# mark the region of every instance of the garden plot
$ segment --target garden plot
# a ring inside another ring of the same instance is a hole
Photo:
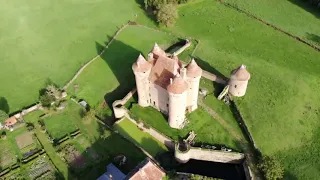
[[[86,159],[78,149],[72,144],[66,144],[61,150],[59,153],[60,157],[62,157],[65,162],[70,165],[73,169],[77,171],[85,168],[87,165],[88,164]]]
[[[27,169],[28,169],[26,173],[29,178],[32,179],[36,179],[40,177],[42,178],[40,179],[50,179],[51,176],[52,178],[55,171],[55,168],[54,168],[49,160],[49,159],[44,156],[41,157],[31,162],[33,163],[29,164]]]
[[[22,134],[15,137],[16,143],[21,153],[23,158],[29,157],[30,156],[37,152],[41,148],[36,138],[32,132],[26,132]]]
[[[4,140],[0,140],[0,148],[1,146],[0,155],[0,169],[4,169],[10,165],[16,163],[17,160],[15,156],[15,152],[13,151],[9,142]]]

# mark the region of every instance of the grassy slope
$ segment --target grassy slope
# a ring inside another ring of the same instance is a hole
[[[142,27],[135,27],[130,26],[121,32],[117,39],[111,45],[102,56],[89,65],[75,81],[74,84],[79,84],[79,89],[75,93],[78,98],[83,98],[89,102],[89,104],[94,105],[103,101],[104,95],[108,94],[105,98],[108,102],[112,102],[117,99],[122,97],[130,90],[134,87],[134,75],[131,67],[141,51],[146,58],[148,52],[152,49],[154,42],[156,42],[161,46],[165,48],[169,47],[171,43],[176,42],[177,39],[173,37],[160,32],[153,31]],[[74,93],[73,85],[71,85],[68,90],[70,93]],[[101,45],[97,44],[98,49]],[[115,90],[115,92],[111,91]]]
[[[319,67],[319,53],[308,47],[272,29],[218,3],[207,1],[181,7],[179,11],[180,18],[173,31],[186,34],[200,39],[200,47],[194,55],[209,63],[204,68],[211,71],[209,65],[228,76],[231,70],[242,63],[246,64],[252,75],[246,97],[237,99],[237,103],[258,146],[266,154],[288,154],[282,157],[288,172],[300,178],[307,178],[317,177],[320,173],[315,167],[320,167],[320,161],[319,156],[313,157],[318,151],[319,140],[316,139],[317,130],[320,126],[319,121],[319,93],[316,93],[319,88],[320,80],[318,73]],[[298,154],[304,158],[300,161],[293,157]],[[307,146],[312,148],[306,152],[302,150]],[[303,172],[307,167],[311,173]]]
[[[188,115],[187,119],[191,122],[182,130],[173,129],[168,125],[167,118],[163,116],[160,112],[151,107],[143,108],[138,105],[134,105],[130,111],[139,119],[144,121],[162,133],[166,135],[175,140],[179,140],[181,138],[187,138],[189,131],[194,131],[197,135],[195,141],[201,143],[201,142],[213,144],[222,144],[234,149],[241,150],[238,146],[234,138],[215,120],[203,110],[200,108],[194,112]]]
[[[147,133],[142,131],[134,124],[128,120],[126,118],[119,123],[114,125],[115,129],[125,136],[132,140],[133,142],[138,144],[145,150],[153,156],[155,156],[159,153],[166,151],[167,149],[164,144],[163,144],[157,140]]]
[[[0,1],[0,35],[0,77],[1,87],[6,87],[0,89],[0,95],[6,98],[10,107],[10,112],[16,111],[37,101],[38,95],[38,90],[44,86],[45,81],[49,78],[55,83],[61,86],[65,84],[85,62],[89,60],[97,54],[95,43],[96,41],[102,44],[108,40],[108,36],[112,36],[118,27],[130,20],[134,19],[136,13],[142,22],[147,21],[140,7],[135,1],[119,0],[96,0],[92,1],[88,0],[70,1],[72,0],[58,2],[52,1],[33,0],[27,1],[12,0],[12,1]]]
[[[261,0],[249,0],[245,1],[241,0],[229,0],[227,1],[235,4],[240,8],[250,12],[255,15],[274,25],[281,28],[286,31],[298,36],[316,45],[320,46],[320,23],[319,19],[320,17],[320,13],[318,9],[310,7],[307,1],[299,0],[267,0],[269,1]]]

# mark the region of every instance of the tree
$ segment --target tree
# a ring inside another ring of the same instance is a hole
[[[175,22],[178,17],[177,8],[176,10],[176,5],[172,4],[166,4],[162,6],[161,6],[157,14],[157,21],[161,24],[163,24],[168,27],[168,26],[172,26]]]
[[[2,110],[0,110],[0,123],[2,123],[9,118],[8,114],[4,111]]]
[[[6,132],[4,131],[2,131],[1,136],[2,139],[6,139]]]
[[[46,93],[40,96],[40,103],[43,105],[41,106],[50,107],[51,105],[51,104],[55,99],[56,98],[52,95]]]
[[[275,180],[282,179],[284,173],[284,169],[281,163],[275,157],[263,156],[263,157],[259,164],[258,163],[258,168],[263,172],[267,180]]]

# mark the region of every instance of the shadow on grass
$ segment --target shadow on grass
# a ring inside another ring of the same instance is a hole
[[[190,56],[190,57],[195,59],[196,63],[204,70],[214,74],[219,77],[225,80],[229,79],[228,78],[218,70],[211,65],[206,61],[198,57],[192,56]],[[218,97],[220,93],[221,93],[224,88],[224,85],[215,82],[211,82],[213,83],[214,91],[214,93],[213,91],[215,97]]]
[[[9,105],[7,99],[4,97],[0,97],[0,110],[1,110],[7,113],[7,115],[10,111]]]
[[[152,19],[153,24],[157,26],[158,26],[158,25],[154,12],[155,11],[149,8],[147,10],[144,3],[144,0],[135,0],[137,4],[139,4],[141,9],[143,10],[145,16],[149,18],[151,21]]]
[[[125,174],[127,174],[133,169],[142,161],[146,158],[145,154],[139,149],[126,139],[99,123],[97,130],[99,133],[99,137],[87,147],[85,145],[81,145],[84,149],[83,153],[79,154],[78,156],[74,155],[75,160],[66,164],[68,164],[69,176],[64,178],[68,179],[96,179],[106,172],[106,168],[109,163],[112,163],[116,166]],[[126,158],[126,163],[121,165],[118,157],[123,157],[124,155]],[[71,140],[69,143],[63,144],[72,144]],[[61,174],[56,176],[63,177]],[[62,148],[63,145],[59,145]]]
[[[308,40],[312,41],[319,45],[320,45],[320,36],[312,33],[307,33],[306,35]]]
[[[320,9],[317,4],[315,0],[314,3],[312,1],[302,0],[290,0],[288,1],[295,5],[300,7],[312,14],[319,19],[320,19]]]

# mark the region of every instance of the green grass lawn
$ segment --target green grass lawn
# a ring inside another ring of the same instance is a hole
[[[116,31],[121,25],[136,18],[142,22],[149,22],[139,4],[134,0],[99,0],[91,1],[85,0],[57,2],[53,1],[32,0],[24,2],[17,0],[10,1],[1,1],[0,6],[0,32],[1,36],[0,41],[0,82],[2,83],[0,91],[1,96],[7,99],[11,112],[17,111],[24,107],[34,103],[38,100],[38,93],[39,89],[44,87],[46,80],[50,79],[59,86],[63,86],[75,73],[83,64],[91,59],[97,54],[96,43],[104,44]]]
[[[79,113],[81,107],[71,101],[68,101],[68,107],[60,112],[55,113],[44,119],[45,126],[47,130],[55,139],[59,139],[72,132],[78,129],[74,122],[75,121],[79,119],[82,119]]]
[[[125,96],[127,92],[134,87],[134,75],[132,71],[132,65],[136,60],[140,52],[147,58],[147,53],[151,50],[155,42],[165,49],[174,43],[178,41],[178,39],[167,34],[136,26],[130,26],[119,34],[118,38],[112,43],[102,56],[89,65],[73,83],[79,85],[79,89],[75,91],[73,85],[69,86],[68,90],[70,94],[75,94],[78,98],[82,98],[89,102],[90,105],[94,105],[103,102],[104,97],[109,104],[116,100]],[[102,48],[98,42],[96,45],[98,49]]]
[[[136,104],[134,104],[130,111],[136,118],[145,122],[162,133],[166,135],[175,140],[178,140],[182,138],[187,138],[189,131],[194,131],[197,135],[195,139],[196,143],[200,143],[219,144],[241,151],[241,148],[234,137],[228,132],[214,119],[210,115],[200,108],[188,115],[187,118],[190,122],[184,129],[180,130],[171,128],[168,123],[166,117],[155,109],[151,107],[143,108]]]
[[[23,115],[23,120],[24,118],[25,122],[31,123],[35,124],[33,123],[37,123],[40,118],[40,116],[44,114],[45,113],[41,110],[35,110],[37,111],[33,111],[24,116]]]
[[[167,151],[167,149],[164,144],[163,144],[153,137],[147,133],[142,131],[133,123],[129,120],[125,119],[120,122],[114,125],[115,130],[116,130],[121,134],[126,137],[127,137],[135,143],[139,145],[151,155],[154,157],[159,153],[161,153],[165,151]]]
[[[246,1],[240,0],[228,0],[228,2],[235,4],[240,8],[252,13],[253,14],[276,26],[281,28],[284,30],[302,38],[316,45],[320,46],[320,20],[319,22],[320,14],[319,10],[315,6],[311,7],[308,1],[302,0],[270,0],[266,1],[262,0],[250,0]]]
[[[278,156],[282,161],[285,167],[287,177],[291,176],[300,179],[311,179],[319,177],[320,171],[314,167],[320,167],[320,156],[313,156],[318,153],[320,143],[317,136],[320,125],[319,101],[320,95],[317,91],[320,87],[319,68],[319,53],[313,49],[303,44],[236,11],[214,1],[201,1],[189,5],[185,5],[179,8],[179,19],[175,27],[169,29],[174,32],[194,37],[200,40],[200,44],[195,54],[201,67],[212,72],[218,71],[226,76],[230,76],[230,71],[241,64],[246,64],[248,69],[252,76],[248,88],[246,96],[242,98],[234,98],[259,149],[265,154]],[[312,147],[305,151],[305,147]],[[294,158],[299,155],[300,159]],[[272,10],[265,8],[266,11]]]

